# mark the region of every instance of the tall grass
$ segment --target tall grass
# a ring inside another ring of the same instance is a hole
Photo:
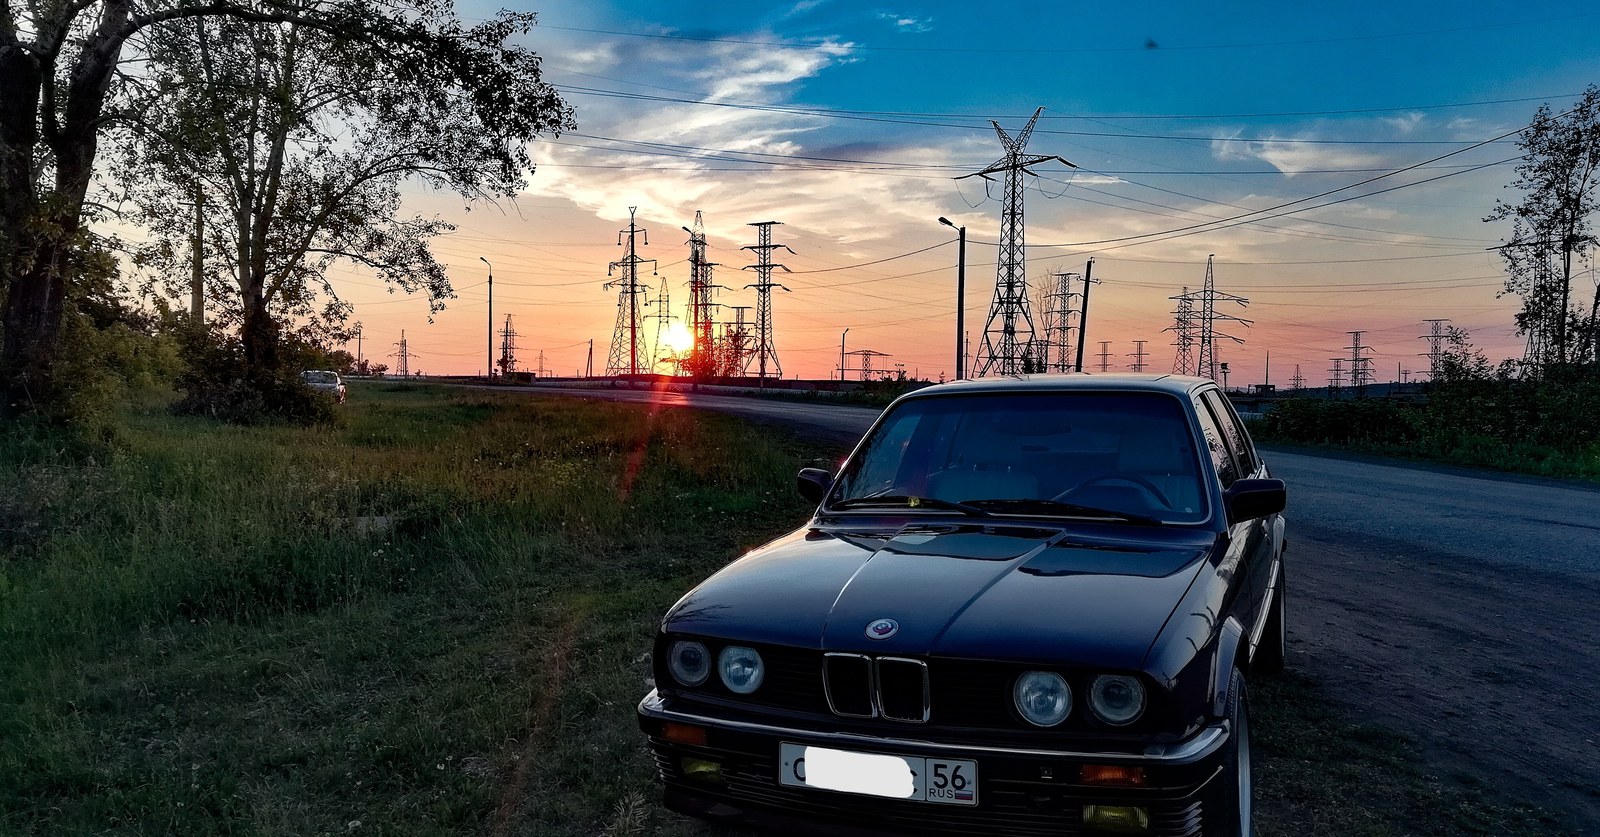
[[[261,833],[450,833],[508,825],[554,835],[636,827],[639,811],[628,806],[626,825],[612,823],[628,792],[650,791],[630,708],[643,689],[651,622],[690,582],[805,515],[791,479],[809,453],[723,418],[677,410],[371,386],[356,390],[342,428],[234,427],[151,412],[133,415],[115,448],[73,449],[40,437],[7,439],[0,460],[10,474],[0,494],[0,697],[0,777],[0,832]],[[547,682],[557,660],[565,682]]]

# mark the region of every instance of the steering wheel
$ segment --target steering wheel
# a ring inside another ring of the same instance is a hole
[[[1173,509],[1171,502],[1156,485],[1147,479],[1140,476],[1116,473],[1109,473],[1091,477],[1081,481],[1072,487],[1050,499],[1057,501],[1065,501],[1068,496],[1086,486],[1103,483],[1120,482],[1130,484],[1141,489],[1158,501],[1161,507],[1168,509]]]

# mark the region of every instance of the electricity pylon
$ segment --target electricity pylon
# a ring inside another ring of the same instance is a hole
[[[1216,343],[1217,337],[1243,344],[1243,339],[1216,330],[1215,324],[1217,320],[1237,322],[1248,328],[1253,322],[1236,316],[1218,313],[1215,306],[1218,301],[1237,303],[1241,307],[1248,306],[1248,299],[1231,294],[1216,291],[1214,283],[1214,255],[1208,257],[1203,287],[1199,300],[1201,304],[1200,319],[1199,354],[1196,373],[1215,381],[1218,373]]]
[[[1421,355],[1429,358],[1429,371],[1430,381],[1435,380],[1438,374],[1443,342],[1445,338],[1444,324],[1450,322],[1449,318],[1426,319],[1422,321],[1430,326],[1430,333],[1418,337],[1429,341],[1429,351]]]
[[[786,272],[791,272],[787,266],[771,262],[772,251],[780,247],[794,254],[793,250],[785,245],[773,244],[771,240],[771,227],[782,223],[775,220],[749,223],[759,229],[758,243],[740,248],[755,251],[758,257],[758,264],[746,266],[744,270],[757,270],[758,282],[745,287],[757,289],[758,295],[758,333],[755,353],[758,361],[758,376],[763,383],[768,376],[769,359],[775,377],[782,378],[782,372],[775,346],[775,335],[773,330],[771,292],[774,287],[789,292],[788,287],[771,282],[771,275],[774,268],[780,268]]]
[[[663,280],[658,286],[658,293],[654,302],[656,312],[647,316],[656,321],[656,328],[650,356],[650,364],[649,371],[654,372],[656,366],[667,358],[662,353],[664,339],[667,335],[672,318],[670,307],[668,283]]]
[[[1173,374],[1191,376],[1196,374],[1193,352],[1193,347],[1195,340],[1195,327],[1193,305],[1194,297],[1185,285],[1180,295],[1168,298],[1179,303],[1174,313],[1175,324],[1163,330],[1174,332],[1176,336],[1172,344],[1176,349]]]
[[[649,263],[655,275],[655,260],[644,260],[637,255],[636,239],[642,236],[644,245],[648,245],[648,238],[644,229],[637,226],[634,220],[637,207],[629,207],[630,220],[628,228],[620,232],[618,244],[626,246],[624,258],[609,265],[607,275],[612,276],[620,267],[621,278],[605,283],[604,289],[619,288],[618,312],[606,371],[607,375],[639,375],[644,352],[640,337],[641,313],[639,295],[648,293],[649,288],[638,280],[639,265]],[[644,366],[649,369],[653,364]]]
[[[1004,156],[981,171],[958,178],[979,177],[992,184],[995,174],[1005,174],[995,290],[977,360],[977,375],[1017,375],[1025,372],[1025,357],[1033,355],[1034,325],[1030,311],[1026,267],[1024,223],[1024,185],[1021,176],[1037,174],[1028,167],[1056,160],[1076,169],[1074,164],[1059,156],[1025,154],[1024,149],[1042,112],[1042,106],[1014,139],[995,122],[991,122],[1005,149]]]
[[[1072,353],[1081,313],[1074,304],[1074,300],[1081,298],[1082,294],[1072,290],[1073,283],[1082,277],[1079,273],[1051,273],[1041,300],[1042,304],[1043,336],[1035,342],[1038,347],[1036,356],[1043,370],[1065,373],[1073,370]]]
[[[1144,347],[1148,341],[1144,340],[1135,340],[1134,343],[1136,347],[1135,351],[1127,355],[1134,358],[1133,362],[1130,367],[1131,371],[1138,373],[1146,372],[1146,364],[1145,360],[1148,355]]]
[[[409,360],[417,355],[409,351],[407,339],[403,329],[401,340],[394,344],[398,350],[389,356],[397,358],[398,367],[397,371],[400,378],[404,379],[409,376]]]
[[[517,335],[512,326],[512,315],[508,314],[502,332],[501,353],[497,363],[502,379],[515,371],[516,361],[514,354],[516,348],[515,339]]]
[[[1371,359],[1363,354],[1374,350],[1369,346],[1363,346],[1361,341],[1364,331],[1348,331],[1352,338],[1351,346],[1347,347],[1351,352],[1350,358],[1349,377],[1350,383],[1358,395],[1363,394],[1365,385],[1372,381]]]
[[[717,373],[716,349],[713,338],[713,309],[718,306],[712,301],[715,291],[723,286],[714,285],[712,276],[715,265],[706,259],[706,241],[702,213],[696,210],[693,229],[684,228],[690,235],[690,329],[694,343],[687,366],[691,374],[701,377]]]

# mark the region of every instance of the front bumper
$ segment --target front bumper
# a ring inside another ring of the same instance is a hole
[[[1204,803],[1219,769],[1229,730],[1225,722],[1209,726],[1179,744],[1133,754],[957,745],[907,738],[836,732],[718,718],[673,708],[670,701],[652,691],[639,705],[640,728],[647,734],[669,809],[699,817],[753,826],[766,830],[786,830],[812,834],[879,834],[883,833],[1045,835],[1102,834],[1083,825],[1084,805],[1137,806],[1148,811],[1148,830],[1131,832],[1168,837],[1198,837],[1204,833]],[[979,804],[971,807],[889,799],[781,785],[778,781],[779,744],[784,742],[874,753],[968,759],[979,763]],[[1144,768],[1145,786],[1117,788],[1081,784],[1079,770],[1085,764],[1138,766]],[[663,738],[663,726],[668,722],[706,729],[705,745],[677,743]],[[684,771],[684,758],[715,762],[721,766],[720,778],[691,777]]]

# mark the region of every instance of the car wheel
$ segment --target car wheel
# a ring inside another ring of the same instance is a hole
[[[1280,566],[1280,573],[1269,611],[1267,623],[1263,632],[1261,643],[1252,662],[1252,671],[1267,674],[1279,673],[1285,668],[1287,647],[1286,628],[1286,611],[1287,583],[1286,570]]]
[[[1227,703],[1227,718],[1229,722],[1229,738],[1216,791],[1211,801],[1215,815],[1213,819],[1214,826],[1206,831],[1212,837],[1254,837],[1253,820],[1253,782],[1248,701],[1245,679],[1241,671],[1234,669],[1231,679]]]

